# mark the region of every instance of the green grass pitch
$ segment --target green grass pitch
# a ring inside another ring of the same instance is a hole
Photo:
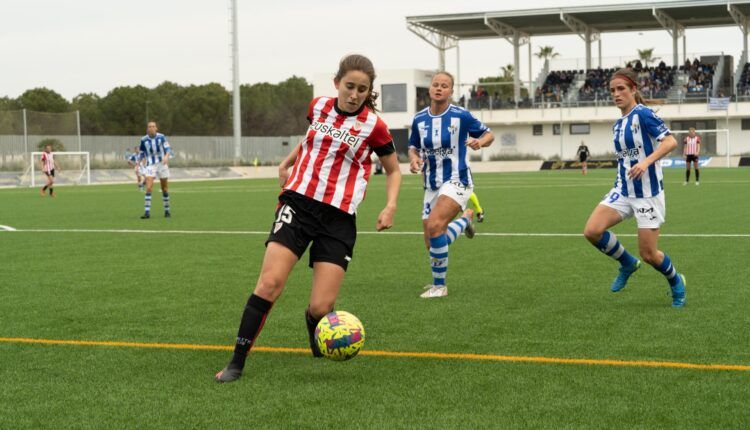
[[[687,278],[687,307],[672,310],[666,280],[646,265],[620,294],[608,291],[618,265],[592,248],[580,234],[590,212],[612,185],[614,171],[513,173],[476,175],[476,190],[488,216],[478,233],[520,233],[516,236],[479,235],[472,240],[461,238],[451,247],[448,298],[425,300],[418,297],[430,277],[427,254],[419,234],[371,234],[385,198],[383,176],[374,176],[356,222],[361,233],[336,307],[359,316],[367,330],[366,350],[742,365],[750,366],[750,236],[750,170],[704,169],[700,187],[682,185],[683,170],[665,170],[667,218],[660,244]],[[312,359],[308,354],[255,351],[249,358],[244,377],[236,384],[220,385],[211,380],[231,356],[227,351],[29,344],[3,340],[0,345],[0,428],[750,428],[750,371],[365,356],[343,363]],[[232,345],[243,306],[257,278],[264,249],[262,234],[123,233],[110,230],[232,231],[261,232],[270,230],[278,189],[275,180],[172,183],[173,219],[162,218],[160,195],[155,190],[152,220],[140,220],[144,198],[134,185],[57,187],[57,199],[41,198],[36,189],[0,189],[0,223],[21,231],[0,233],[0,338]],[[258,341],[258,346],[304,348],[307,343],[304,318],[311,277],[305,257],[293,272]],[[405,176],[393,232],[419,232],[422,192],[418,176]],[[614,228],[627,248],[637,253],[634,220]],[[525,233],[559,233],[573,236],[532,236]]]

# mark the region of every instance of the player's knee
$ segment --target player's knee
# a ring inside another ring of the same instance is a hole
[[[437,219],[428,219],[427,224],[427,230],[430,237],[435,237],[445,233],[446,227],[443,222]]]
[[[586,239],[590,242],[594,244],[598,242],[601,239],[603,232],[602,230],[595,227],[587,224],[584,228],[583,234]]]
[[[315,319],[319,319],[332,311],[335,305],[335,301],[324,300],[318,299],[311,299],[309,306],[310,313]]]
[[[284,283],[282,279],[271,274],[261,274],[255,289],[255,293],[263,297],[271,297],[275,299],[280,294],[282,289],[283,289]]]

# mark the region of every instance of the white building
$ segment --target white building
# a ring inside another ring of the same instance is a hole
[[[552,158],[562,154],[564,159],[573,159],[580,142],[585,142],[593,155],[603,156],[613,152],[611,127],[621,114],[615,106],[563,107],[546,108],[542,106],[537,108],[499,109],[478,109],[470,111],[492,129],[497,141],[479,154],[484,161],[503,156],[507,157],[535,154],[543,158]],[[687,130],[690,126],[699,129],[725,129],[729,132],[704,132],[704,153],[722,156],[727,155],[727,135],[729,139],[729,155],[750,154],[750,101],[730,103],[728,110],[709,110],[708,103],[666,104],[652,106],[672,130]],[[380,115],[390,128],[400,152],[405,152],[412,119],[416,112],[424,107],[428,99],[427,91],[433,72],[424,70],[383,70],[377,75],[375,89],[379,93],[378,106],[381,111]],[[336,96],[332,74],[318,74],[313,78],[314,96]]]

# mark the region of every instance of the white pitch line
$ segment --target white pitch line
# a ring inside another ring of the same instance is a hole
[[[9,226],[1,225],[0,226],[0,230],[5,231],[18,231],[14,228]]]
[[[170,234],[203,235],[267,235],[270,231],[254,231],[196,230],[150,230],[128,229],[15,229],[5,226],[0,226],[8,228],[0,230],[17,233],[104,233],[127,234]],[[540,233],[518,232],[484,232],[475,234],[479,236],[496,237],[575,237],[580,238],[584,236],[580,233]],[[667,233],[659,235],[661,237],[692,238],[750,238],[750,233],[714,233]],[[386,231],[382,232],[372,231],[359,231],[358,234],[367,235],[391,235],[422,236],[424,232],[416,231]],[[630,234],[626,233],[617,235],[623,237],[637,237],[637,234]]]

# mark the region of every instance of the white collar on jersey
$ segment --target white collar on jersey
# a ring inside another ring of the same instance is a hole
[[[622,118],[619,119],[623,119],[629,116],[634,110],[640,106],[647,107],[639,103],[637,103],[628,113],[620,117]]]
[[[455,106],[450,103],[449,103],[447,108],[441,114],[437,115],[433,115],[430,110],[430,106],[427,107],[427,112],[430,117],[436,118],[441,117],[451,110],[450,109],[454,107]]]

